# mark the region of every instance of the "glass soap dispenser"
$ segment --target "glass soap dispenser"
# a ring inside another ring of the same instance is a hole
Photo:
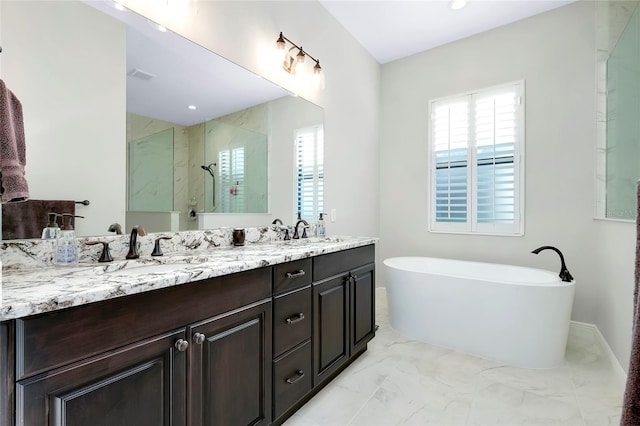
[[[325,228],[323,216],[326,213],[321,213],[320,212],[318,221],[316,225],[316,236],[319,237],[325,237]]]
[[[42,235],[42,239],[57,239],[60,232],[60,228],[58,225],[57,220],[58,214],[53,212],[48,212],[48,223],[43,230]]]
[[[65,213],[66,214],[62,214],[63,220],[63,224],[56,239],[55,261],[56,265],[69,266],[77,265],[78,262],[79,252],[78,242],[76,236],[72,223],[73,215]]]

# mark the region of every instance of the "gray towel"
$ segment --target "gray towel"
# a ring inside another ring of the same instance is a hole
[[[4,82],[0,79],[0,188],[2,203],[24,201],[29,198],[29,190],[25,175],[26,156],[25,137],[22,106],[19,100],[6,86]]]
[[[620,424],[624,426],[633,426],[640,425],[640,316],[640,308],[638,305],[640,281],[640,182],[637,189],[638,210],[638,215],[636,221],[637,240],[636,247],[635,280],[635,284],[633,298],[633,304],[634,310],[632,336],[632,344],[629,369],[627,379]]]

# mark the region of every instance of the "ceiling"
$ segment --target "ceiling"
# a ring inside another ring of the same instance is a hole
[[[569,4],[576,0],[468,0],[468,4],[463,9],[455,11],[449,7],[449,0],[319,0],[322,5],[351,33],[378,62],[382,64],[418,53],[430,49]]]

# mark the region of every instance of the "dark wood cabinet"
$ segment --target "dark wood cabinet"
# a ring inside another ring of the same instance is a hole
[[[196,425],[257,425],[271,423],[271,365],[272,359],[271,314],[272,268],[262,268],[178,286],[22,319],[4,324],[0,338],[15,328],[15,424],[28,426],[67,425],[133,426]]]
[[[179,343],[185,341],[185,330],[181,329],[136,343],[89,359],[19,381],[16,385],[17,402],[16,423],[20,425],[112,426],[121,425],[152,426],[185,425],[186,383],[186,353],[178,348]]]
[[[370,245],[257,269],[0,323],[0,426],[22,425],[27,426],[170,426],[251,425],[281,424],[363,351],[375,333],[374,310],[374,246]]]
[[[203,321],[191,327],[190,332],[192,347],[190,359],[189,425],[262,425],[271,423],[271,301],[267,300],[237,312]]]
[[[350,323],[351,327],[350,332],[350,354],[354,354],[364,349],[369,341],[374,337],[375,333],[375,272],[373,263],[369,265],[356,269],[350,273],[349,277],[350,283],[350,312],[351,318]]]
[[[346,276],[339,276],[334,278],[315,283],[313,287],[314,331],[313,337],[314,345],[314,385],[317,385],[328,378],[348,360],[349,356],[349,296],[350,282]]]
[[[367,343],[375,336],[375,288],[374,269],[375,253],[374,246],[366,246],[320,256],[314,259],[313,305],[314,309],[314,386],[320,385],[332,377],[348,362],[365,350]]]

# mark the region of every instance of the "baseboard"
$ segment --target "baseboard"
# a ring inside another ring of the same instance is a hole
[[[608,344],[606,340],[596,325],[592,324],[575,321],[571,321],[570,326],[570,333],[574,332],[583,333],[590,333],[593,338],[594,342],[598,346],[602,353],[608,360],[612,366],[616,377],[621,383],[625,383],[627,379],[627,375],[622,367],[620,363]]]

